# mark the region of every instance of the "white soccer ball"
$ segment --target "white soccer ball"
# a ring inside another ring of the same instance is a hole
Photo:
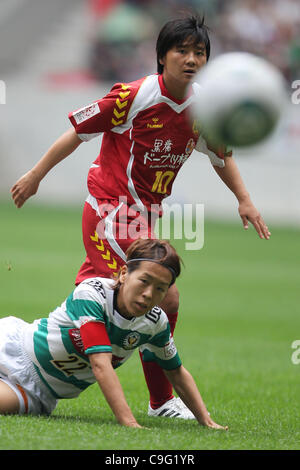
[[[212,60],[199,71],[195,78],[194,89],[196,96],[195,102],[192,106],[192,118],[196,120],[201,134],[211,142],[227,144],[234,147],[249,146],[257,143],[269,136],[275,128],[281,116],[287,101],[286,85],[282,75],[276,68],[265,60],[249,53],[240,52],[224,53]]]

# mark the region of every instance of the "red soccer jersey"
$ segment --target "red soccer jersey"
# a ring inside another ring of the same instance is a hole
[[[190,119],[188,108],[194,99],[194,94],[182,101],[174,99],[168,92],[164,85],[162,75],[155,74],[127,84],[119,83],[113,86],[112,90],[103,98],[86,107],[69,114],[70,120],[80,138],[85,141],[104,133],[100,153],[90,169],[88,176],[88,186],[90,194],[98,199],[118,199],[125,196],[129,205],[135,204],[141,209],[151,210],[151,204],[161,205],[162,199],[170,195],[173,183],[181,167],[191,154],[196,145],[199,135],[195,125]],[[219,160],[225,156],[222,152],[215,152],[214,156]]]

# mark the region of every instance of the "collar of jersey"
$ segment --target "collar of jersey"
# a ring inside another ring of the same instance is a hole
[[[117,307],[117,297],[119,289],[120,288],[118,288],[114,290],[113,295],[113,311],[118,313],[121,317],[128,321],[132,321],[136,319],[137,318],[133,316],[130,318],[128,318],[122,315],[119,311]]]
[[[191,90],[186,98],[182,100],[179,100],[173,97],[169,92],[166,87],[164,83],[162,74],[161,73],[158,77],[158,79],[161,91],[161,94],[177,104],[181,105],[182,104],[186,102],[190,97],[192,94],[193,96],[193,91]]]

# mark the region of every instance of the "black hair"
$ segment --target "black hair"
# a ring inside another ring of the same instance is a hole
[[[167,52],[177,44],[181,44],[186,38],[191,38],[195,44],[204,43],[206,51],[206,56],[208,61],[210,54],[210,40],[208,34],[208,28],[204,23],[204,17],[202,17],[197,14],[192,14],[189,16],[169,21],[164,25],[159,34],[156,45],[157,61],[157,70],[160,75],[163,71],[163,66],[159,61],[164,58]]]

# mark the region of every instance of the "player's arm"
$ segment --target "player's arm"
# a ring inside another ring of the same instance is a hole
[[[229,428],[220,425],[214,422],[210,417],[201,396],[196,384],[191,374],[182,366],[172,370],[164,370],[167,377],[173,386],[179,396],[185,404],[192,412],[200,424],[211,428],[227,430]]]
[[[41,181],[50,170],[61,161],[71,154],[82,142],[73,128],[72,127],[54,142],[54,143],[34,167],[18,180],[11,189],[12,197],[16,206],[20,208],[30,196],[36,194]]]
[[[239,213],[245,229],[248,229],[248,221],[252,223],[258,234],[261,239],[269,239],[271,234],[262,217],[259,212],[253,204],[241,176],[238,168],[233,158],[224,156],[225,166],[222,168],[218,166],[213,166],[216,172],[229,189],[233,192],[237,199],[239,204]]]
[[[125,426],[141,428],[134,417],[131,410],[128,405],[121,385],[117,375],[114,370],[111,363],[112,357],[112,353],[101,353],[89,354],[89,358],[92,369],[96,379],[109,405],[120,424]]]

